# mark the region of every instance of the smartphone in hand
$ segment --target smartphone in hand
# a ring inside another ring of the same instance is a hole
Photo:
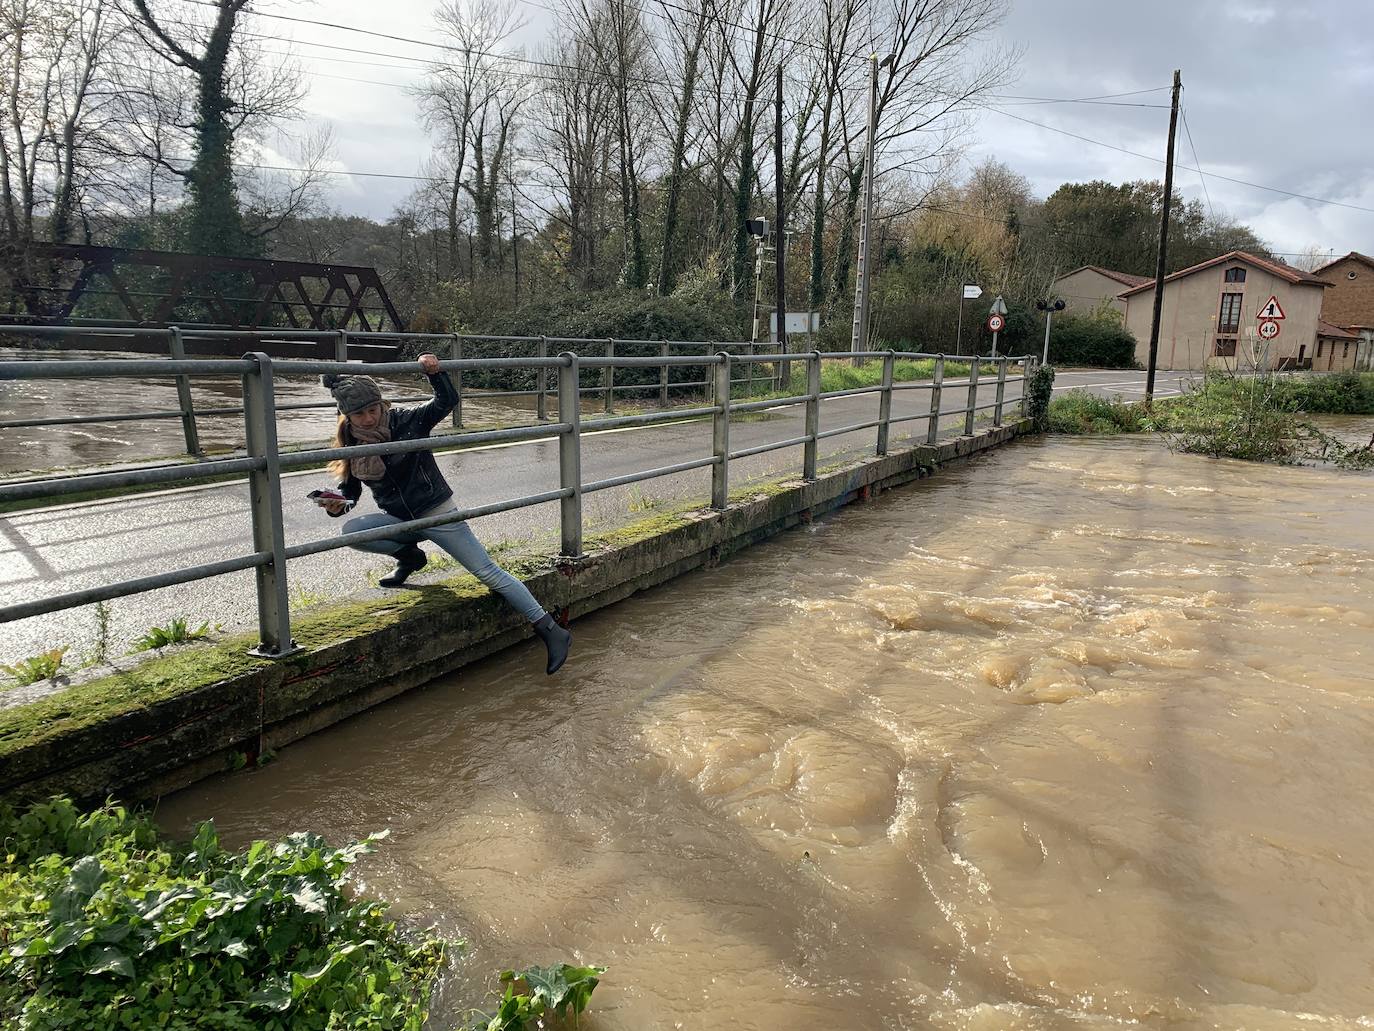
[[[356,502],[348,498],[336,489],[329,488],[313,490],[306,496],[321,508],[327,507],[332,503],[343,503],[345,513],[353,508]]]

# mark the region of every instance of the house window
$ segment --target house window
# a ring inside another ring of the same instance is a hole
[[[1317,344],[1316,357],[1320,358],[1322,356],[1323,344],[1319,339]]]
[[[1342,356],[1344,360],[1344,358],[1348,358],[1349,354],[1349,344],[1347,341],[1343,346],[1343,352]]]
[[[1347,273],[1348,280],[1353,281],[1357,279],[1357,271],[1352,270]]]
[[[1245,269],[1236,267],[1225,270],[1224,281],[1227,283],[1244,283],[1246,279],[1246,273]]]
[[[1221,305],[1218,320],[1217,333],[1238,333],[1241,314],[1241,303],[1243,295],[1239,293],[1223,293],[1221,299]]]
[[[1225,357],[1234,356],[1236,352],[1236,340],[1230,339],[1217,338],[1215,342],[1214,355],[1218,357]]]

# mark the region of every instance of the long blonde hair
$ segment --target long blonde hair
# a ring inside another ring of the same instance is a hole
[[[338,413],[336,429],[330,446],[335,448],[350,446],[354,443],[348,430],[349,425],[348,416],[342,413]],[[351,474],[351,461],[346,458],[331,460],[327,466],[328,472],[341,482],[347,480]]]

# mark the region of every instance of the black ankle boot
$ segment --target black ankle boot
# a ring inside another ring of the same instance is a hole
[[[551,676],[563,665],[570,651],[572,636],[570,632],[556,623],[550,613],[546,613],[532,624],[534,631],[542,640],[546,646],[548,658],[546,673]]]
[[[378,582],[381,587],[392,588],[402,586],[410,575],[427,565],[427,557],[421,548],[417,545],[412,544],[406,546],[395,554],[397,564],[391,573],[381,578]]]

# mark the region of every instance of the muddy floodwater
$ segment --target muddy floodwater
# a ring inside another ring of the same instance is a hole
[[[732,1029],[1371,1028],[1374,1015],[1374,476],[1172,456],[1154,439],[1026,442],[834,516],[578,622],[575,652],[565,673],[547,681],[532,646],[515,649],[288,749],[261,771],[216,779],[163,801],[159,819],[177,832],[209,816],[233,842],[309,828],[340,841],[386,827],[391,839],[362,866],[361,883],[410,918],[468,938],[469,948],[444,986],[432,1026],[447,1029],[489,990],[503,966],[576,959],[610,966],[584,1029]]]

